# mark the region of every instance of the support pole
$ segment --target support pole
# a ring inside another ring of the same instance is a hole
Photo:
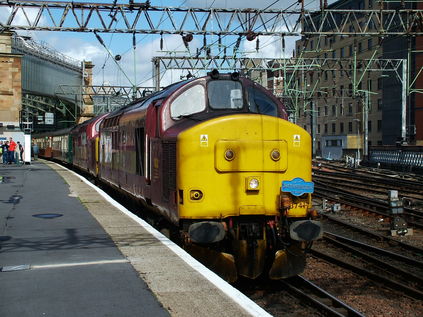
[[[159,91],[160,89],[160,62],[158,59],[154,58],[153,57],[152,63],[153,61],[153,84],[155,91]]]
[[[402,98],[401,119],[401,136],[402,140],[406,140],[406,118],[407,98],[407,89],[409,80],[408,75],[407,68],[408,70],[407,63],[408,64],[406,59],[403,59],[403,67],[402,76],[403,80],[402,81]]]
[[[369,90],[365,91],[363,110],[363,160],[366,160],[368,156],[368,120],[369,100]]]
[[[312,157],[315,158],[317,154],[316,138],[317,122],[316,109],[315,102],[313,101],[310,102],[311,110],[311,127],[312,147]]]

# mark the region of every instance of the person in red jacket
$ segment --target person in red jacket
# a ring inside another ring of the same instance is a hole
[[[9,164],[11,164],[15,162],[15,151],[17,144],[13,141],[12,137],[10,137],[9,142],[9,151],[8,149],[9,157]]]

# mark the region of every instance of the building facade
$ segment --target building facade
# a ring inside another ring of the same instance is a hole
[[[311,133],[313,137],[314,155],[335,159],[340,159],[346,155],[362,157],[370,146],[390,145],[405,141],[416,144],[423,140],[423,126],[416,125],[418,117],[416,104],[422,103],[420,95],[407,94],[411,89],[406,86],[406,71],[412,76],[418,74],[415,48],[423,45],[422,39],[402,36],[391,38],[383,38],[376,36],[352,36],[344,35],[328,36],[323,35],[307,38],[303,37],[296,42],[295,58],[304,65],[296,72],[296,88],[302,95],[294,106],[296,123]],[[380,2],[371,0],[339,0],[328,7],[332,9],[353,9],[358,10],[379,9]],[[363,18],[349,22],[347,26],[350,33],[365,27],[375,31],[375,24],[363,14]],[[420,115],[423,119],[423,109],[419,108]],[[421,84],[418,77],[414,85]]]

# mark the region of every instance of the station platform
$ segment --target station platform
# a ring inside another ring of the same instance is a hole
[[[145,316],[271,316],[257,305],[187,254],[183,250],[80,176],[52,162],[37,161],[30,165],[0,165],[0,316]]]

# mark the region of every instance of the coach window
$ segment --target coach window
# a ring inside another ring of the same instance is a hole
[[[179,119],[185,116],[189,115],[203,111],[206,107],[205,98],[205,88],[201,85],[196,85],[188,89],[183,92],[173,101],[170,108],[171,116],[174,119]]]
[[[272,116],[277,116],[277,106],[271,98],[261,91],[252,87],[248,88],[248,100],[249,108],[250,112],[264,114]]]

